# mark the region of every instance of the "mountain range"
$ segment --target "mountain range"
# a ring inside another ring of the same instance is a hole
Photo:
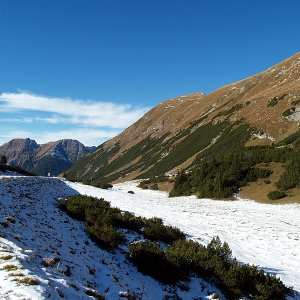
[[[93,151],[96,147],[87,147],[75,140],[67,139],[60,140],[39,145],[36,141],[27,138],[25,139],[14,139],[5,144],[0,147],[0,154],[6,156],[9,164],[19,166],[35,174],[45,176],[49,173],[53,176],[56,176],[72,166],[77,160]]]
[[[240,148],[256,146],[270,146],[278,143],[298,131],[300,118],[300,52],[284,61],[260,73],[239,81],[226,85],[207,95],[203,93],[197,93],[177,97],[163,102],[148,112],[140,119],[117,136],[101,145],[90,155],[81,159],[65,173],[66,177],[70,179],[105,181],[115,181],[145,178],[167,174],[174,174],[181,169],[190,169],[208,157],[216,157]],[[271,171],[274,175],[282,167],[270,165]],[[267,190],[276,187],[273,183]],[[266,199],[266,194],[261,197]]]

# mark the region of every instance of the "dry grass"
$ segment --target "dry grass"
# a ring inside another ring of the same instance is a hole
[[[7,255],[0,257],[0,260],[10,260],[14,257],[11,255]]]
[[[22,273],[9,273],[8,276],[15,277],[21,277],[26,276]]]
[[[259,179],[255,182],[250,183],[246,186],[241,188],[239,195],[243,198],[254,200],[261,203],[274,204],[300,203],[300,189],[298,188],[288,191],[288,197],[281,199],[276,201],[268,199],[267,194],[273,190],[277,190],[276,183],[279,179],[280,175],[284,172],[284,167],[281,163],[277,163],[271,162],[268,167],[274,172],[269,178],[265,179]],[[260,167],[266,167],[265,163],[257,166]]]
[[[60,260],[58,258],[54,257],[49,257],[51,258],[43,258],[42,262],[45,267],[52,267],[57,264]]]
[[[164,191],[169,193],[172,189],[174,185],[174,183],[168,182],[160,182],[159,184],[158,182],[159,188],[160,191]]]
[[[19,269],[18,266],[11,264],[7,265],[6,265],[1,269],[8,271],[14,271]]]
[[[40,283],[38,279],[31,277],[25,277],[23,278],[14,280],[17,282],[22,284],[33,285],[39,285]]]

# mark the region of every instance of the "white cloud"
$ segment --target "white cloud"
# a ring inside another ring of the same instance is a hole
[[[32,121],[42,121],[56,124],[61,123],[67,123],[85,126],[119,128],[124,128],[130,125],[142,116],[149,108],[142,107],[144,108],[134,107],[131,105],[116,104],[108,102],[87,101],[64,98],[57,98],[37,95],[26,92],[20,92],[18,93],[4,93],[0,94],[0,111],[8,113],[16,113],[32,111],[34,112],[49,113],[53,115],[48,118],[40,117],[33,118]],[[23,121],[21,117],[19,121]]]
[[[131,105],[126,105],[107,102],[77,100],[65,98],[57,98],[37,95],[27,92],[22,91],[15,93],[0,93],[0,120],[2,129],[0,133],[0,145],[14,138],[30,138],[35,140],[39,143],[44,143],[61,139],[76,139],[87,145],[98,145],[106,140],[111,138],[130,125],[139,119],[148,109],[144,107],[135,107]]]

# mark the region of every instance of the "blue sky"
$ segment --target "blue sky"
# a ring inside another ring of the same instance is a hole
[[[273,0],[187,0],[183,1],[169,0],[102,0],[14,0],[0,1],[0,145],[12,138],[30,137],[41,143],[62,138],[75,138],[89,145],[97,145],[121,131],[142,116],[145,111],[166,99],[198,91],[208,93],[225,84],[247,77],[283,60],[299,51],[300,39],[300,2],[296,0],[277,1]]]

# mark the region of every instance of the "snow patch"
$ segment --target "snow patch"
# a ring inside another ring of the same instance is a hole
[[[275,138],[273,137],[269,134],[262,132],[258,132],[260,133],[254,133],[251,135],[253,139],[257,138],[260,139],[268,139],[272,141],[272,142],[275,141]]]

